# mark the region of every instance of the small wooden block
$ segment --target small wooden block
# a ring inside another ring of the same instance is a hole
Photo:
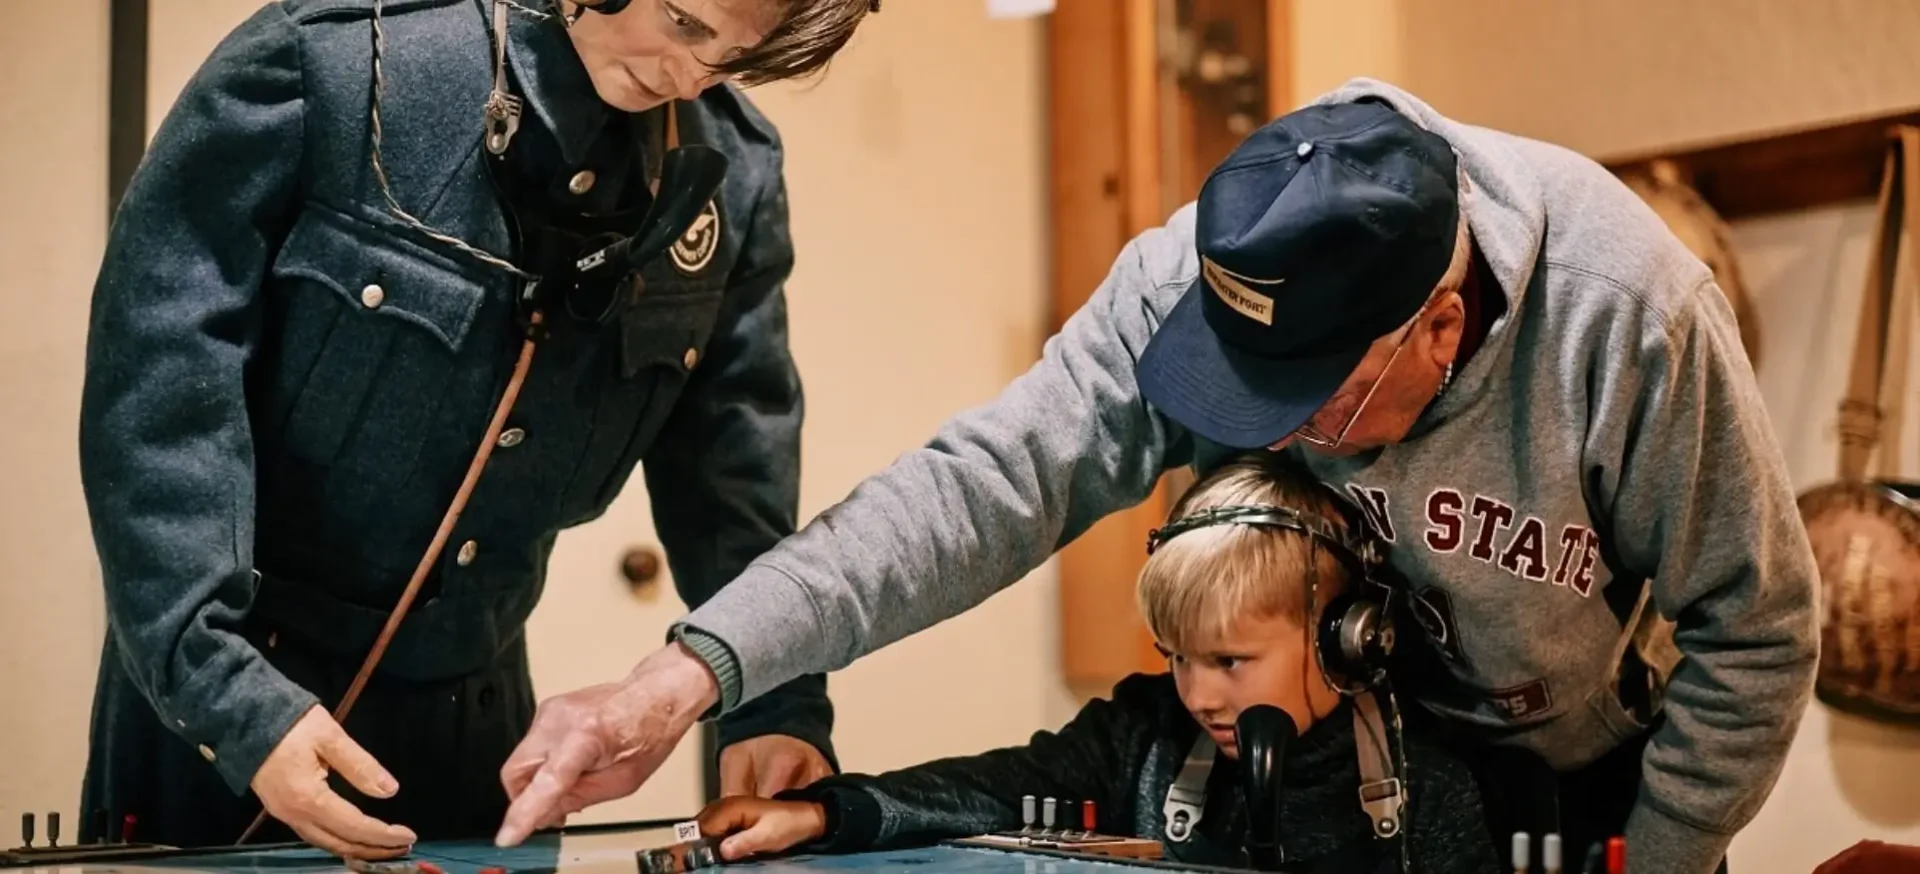
[[[404,859],[384,861],[346,859],[346,865],[349,870],[360,874],[421,874],[420,863]]]
[[[1015,851],[1033,849],[1123,858],[1155,860],[1163,858],[1164,848],[1160,842],[1146,839],[1082,833],[1040,832],[1029,833],[1010,832],[985,835],[952,841],[956,844]]]

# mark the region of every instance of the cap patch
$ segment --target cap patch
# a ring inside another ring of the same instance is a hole
[[[1273,323],[1273,297],[1254,290],[1251,285],[1256,284],[1272,287],[1284,283],[1286,279],[1272,280],[1259,280],[1239,275],[1225,269],[1210,259],[1202,258],[1203,277],[1208,285],[1226,305],[1245,316],[1270,327]]]

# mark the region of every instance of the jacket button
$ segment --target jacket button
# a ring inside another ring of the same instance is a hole
[[[568,185],[569,191],[575,195],[583,195],[590,191],[596,180],[596,174],[590,170],[582,170],[570,178]]]
[[[525,438],[524,430],[516,427],[504,430],[497,439],[496,445],[501,448],[511,448],[520,444]]]
[[[697,349],[689,347],[685,352],[682,359],[684,367],[688,370],[694,369],[699,359],[699,353]]]
[[[364,306],[370,309],[377,308],[384,302],[384,290],[379,284],[369,284],[361,290],[361,300]]]
[[[476,541],[468,540],[462,544],[457,553],[456,560],[459,566],[468,566],[473,562],[477,554],[478,546]]]
[[[216,757],[214,751],[208,746],[203,744],[198,747],[198,751],[206,761],[211,762],[215,761]]]

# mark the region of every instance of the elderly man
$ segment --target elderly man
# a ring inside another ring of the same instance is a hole
[[[1625,187],[1592,162],[1550,145],[1457,123],[1393,86],[1358,80],[1257,132],[1210,177],[1197,204],[1129,244],[1101,289],[1049,344],[1043,360],[992,403],[957,417],[926,448],[906,456],[754,565],[678,627],[677,639],[619,683],[551,701],[510,763],[539,763],[499,837],[511,843],[548,815],[632,790],[702,714],[726,712],[795,676],[832,669],[972,606],[1023,575],[1102,516],[1142,500],[1168,467],[1211,464],[1224,450],[1263,447],[1298,453],[1319,476],[1353,494],[1392,548],[1391,562],[1410,580],[1409,611],[1433,679],[1417,689],[1421,701],[1475,738],[1532,755],[1546,773],[1513,780],[1513,800],[1567,835],[1571,848],[1624,831],[1632,871],[1710,872],[1773,787],[1811,687],[1816,649],[1813,558],[1730,310],[1707,271]],[[1684,659],[1637,658],[1636,629],[1659,628]]]

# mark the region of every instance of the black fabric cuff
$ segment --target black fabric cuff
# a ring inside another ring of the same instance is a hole
[[[861,852],[874,848],[879,838],[882,822],[881,808],[876,798],[859,787],[843,782],[838,778],[828,778],[806,787],[786,791],[773,796],[777,800],[788,800],[820,803],[825,811],[825,832],[821,838],[796,849],[801,852],[822,854]]]
[[[834,712],[828,694],[825,675],[815,674],[797,678],[720,716],[717,725],[717,742],[720,749],[751,738],[776,734],[792,736],[816,747],[836,774],[840,769],[831,740]]]

